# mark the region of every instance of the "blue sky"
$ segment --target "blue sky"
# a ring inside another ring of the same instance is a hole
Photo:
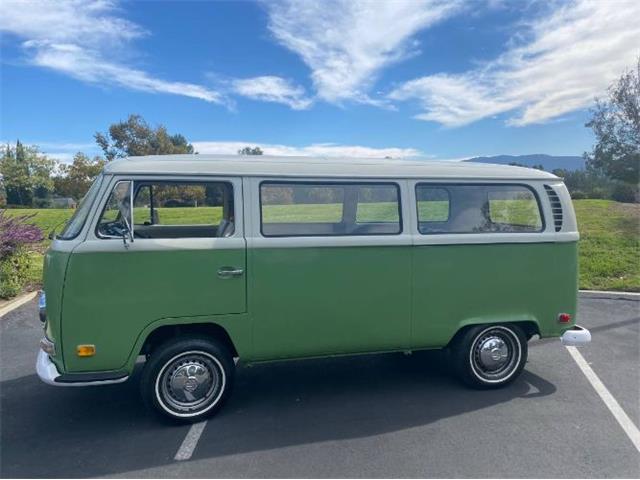
[[[2,48],[1,140],[34,143],[61,160],[69,160],[75,150],[98,154],[92,135],[133,112],[185,135],[201,153],[234,152],[243,144],[261,145],[268,154],[354,155],[458,159],[478,155],[544,153],[577,156],[591,147],[593,137],[584,124],[594,97],[604,95],[607,86],[635,62],[640,50],[640,2],[633,0],[518,1],[484,0],[307,1],[231,2],[209,1],[34,1],[4,0],[0,24]]]

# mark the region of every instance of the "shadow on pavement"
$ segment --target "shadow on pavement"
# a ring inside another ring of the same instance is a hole
[[[532,398],[549,395],[556,391],[556,386],[527,371],[514,383],[506,388],[498,390],[475,391],[465,388],[450,375],[446,363],[446,356],[440,351],[414,353],[411,357],[396,354],[288,362],[247,368],[238,379],[234,395],[228,404],[215,419],[215,428],[207,427],[194,457],[201,458],[339,439],[365,437],[425,425],[446,418],[478,410],[518,398]]]
[[[371,436],[428,424],[446,418],[508,402],[515,398],[533,399],[553,394],[556,390],[554,385],[527,371],[509,387],[499,390],[477,391],[466,389],[449,375],[445,357],[442,352],[434,351],[405,356],[400,354],[333,358],[259,365],[239,368],[234,393],[220,413],[210,421],[198,445],[194,458],[206,458],[315,442]],[[145,410],[138,395],[138,379],[136,375],[126,384],[88,388],[54,388],[43,385],[34,375],[0,383],[2,429],[1,434],[0,471],[1,477],[80,477],[104,475],[164,465],[171,462],[187,431],[187,426],[167,425]]]

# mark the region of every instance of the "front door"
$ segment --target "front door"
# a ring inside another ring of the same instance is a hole
[[[151,323],[164,318],[213,316],[246,312],[246,283],[245,244],[242,228],[241,180],[179,180],[171,181],[150,179],[131,182],[127,180],[114,181],[113,188],[93,232],[72,254],[66,276],[63,304],[64,323],[63,332],[64,358],[68,371],[84,371],[119,368],[125,363],[140,332]],[[89,358],[78,358],[73,350],[77,344],[96,344],[96,356]],[[133,225],[133,241],[127,238],[127,217]]]

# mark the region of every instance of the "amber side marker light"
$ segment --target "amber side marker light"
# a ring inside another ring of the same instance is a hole
[[[558,316],[558,322],[566,324],[566,323],[570,323],[572,318],[570,314],[564,313],[560,313]]]
[[[78,345],[76,349],[76,352],[79,357],[90,357],[94,355],[96,350],[95,345]]]

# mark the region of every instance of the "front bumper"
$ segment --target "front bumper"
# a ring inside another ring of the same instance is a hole
[[[585,328],[578,325],[574,325],[561,336],[561,341],[563,345],[568,346],[578,346],[585,345],[591,342],[591,335],[588,329]]]
[[[54,363],[50,359],[47,353],[39,349],[36,364],[36,371],[40,379],[45,383],[52,385],[57,385],[54,380],[60,376],[60,375]]]
[[[110,372],[67,374],[60,374],[55,365],[51,360],[46,352],[39,349],[36,362],[36,371],[40,379],[46,384],[56,386],[89,386],[104,385],[121,383],[129,379],[128,375],[116,374]]]

